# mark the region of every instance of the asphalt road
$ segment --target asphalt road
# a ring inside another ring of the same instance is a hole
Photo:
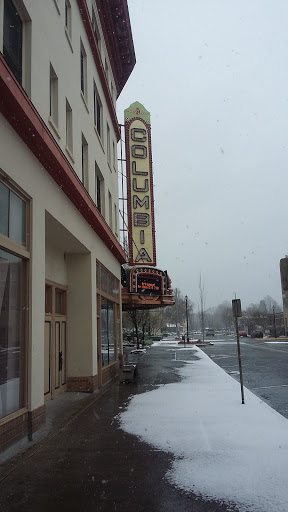
[[[248,337],[246,338],[240,338],[240,345],[242,366],[243,380],[244,386],[288,419],[288,342],[274,342],[266,340],[255,340]],[[218,339],[216,337],[211,341],[215,344],[211,346],[202,347],[203,351],[216,363],[226,371],[230,375],[240,382],[237,346],[236,338],[230,337]],[[240,394],[240,384],[239,386],[239,396]]]

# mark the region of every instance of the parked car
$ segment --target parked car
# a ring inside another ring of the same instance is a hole
[[[239,336],[243,337],[247,337],[247,332],[245,331],[239,331]]]
[[[254,331],[251,335],[252,338],[263,338],[263,332],[261,331]]]

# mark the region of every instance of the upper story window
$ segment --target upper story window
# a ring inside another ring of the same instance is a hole
[[[72,109],[66,97],[66,148],[71,152],[69,153],[73,154],[73,126]]]
[[[71,5],[69,0],[65,0],[65,27],[67,34],[71,41],[72,33],[72,20]]]
[[[114,202],[114,231],[116,236],[118,237],[118,215],[117,206]]]
[[[50,116],[50,120],[52,120],[54,124],[58,127],[58,78],[55,71],[53,67],[50,62],[50,113],[49,111]]]
[[[3,19],[3,55],[8,65],[18,81],[30,97],[31,90],[31,19],[24,5],[21,4],[21,16],[19,11],[15,6],[12,0],[4,0]]]
[[[110,128],[107,122],[107,160],[109,165],[111,165],[111,143],[110,132]]]
[[[83,184],[87,189],[88,187],[88,144],[82,132],[81,156],[81,168],[82,166],[81,173],[82,173],[81,180]]]
[[[107,80],[108,82],[109,74],[109,70],[106,58],[105,59],[105,72]]]
[[[27,246],[26,233],[27,232],[26,225],[26,221],[27,213],[26,202],[3,183],[0,181],[0,233],[24,246]]]
[[[99,212],[103,214],[104,210],[104,179],[102,174],[96,162],[95,163],[95,202],[96,206],[99,211]]]
[[[112,221],[113,223],[112,218],[112,196],[109,190],[108,193],[108,209],[109,207],[108,213],[109,217],[108,218],[108,222],[111,229],[112,229]]]
[[[6,61],[18,81],[22,84],[22,63],[23,41],[23,23],[19,13],[16,8],[12,0],[4,0],[4,16],[3,39],[3,54]]]
[[[96,128],[98,134],[102,139],[102,120],[103,112],[102,105],[96,86],[94,82],[94,124]]]
[[[80,83],[81,87],[81,91],[83,95],[85,100],[87,101],[87,58],[85,50],[83,45],[81,41],[80,48],[80,65],[81,81]]]
[[[113,142],[113,166],[116,172],[116,146],[114,140]]]
[[[101,39],[99,30],[94,9],[92,9],[92,23],[93,31],[95,36],[96,42],[100,53],[101,47]]]

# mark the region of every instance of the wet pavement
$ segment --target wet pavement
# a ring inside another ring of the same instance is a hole
[[[158,386],[180,380],[177,371],[184,363],[175,360],[175,351],[160,346],[149,349],[146,354],[129,357],[138,359],[138,375],[135,383],[125,384],[116,383],[100,396],[92,397],[84,403],[82,407],[50,436],[43,439],[1,468],[0,475],[0,512],[24,511],[43,511],[144,512],[224,512],[232,509],[224,504],[200,499],[193,495],[184,493],[173,486],[166,480],[165,475],[170,468],[173,455],[156,449],[141,441],[135,436],[127,434],[119,428],[117,416],[126,406],[131,396],[151,390]],[[185,358],[196,359],[193,351],[186,351]]]

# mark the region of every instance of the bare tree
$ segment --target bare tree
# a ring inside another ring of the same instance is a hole
[[[174,293],[174,297],[175,305],[171,307],[165,309],[163,313],[163,319],[169,323],[175,323],[177,335],[179,335],[180,325],[184,323],[185,320],[186,310],[185,298],[183,296],[181,292],[178,288],[175,288]]]

